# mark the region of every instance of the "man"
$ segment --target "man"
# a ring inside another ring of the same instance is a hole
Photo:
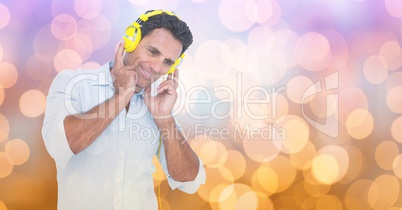
[[[152,174],[156,171],[152,161],[153,155],[157,156],[167,176],[168,183],[172,189],[177,188],[188,193],[194,193],[205,180],[205,171],[201,161],[193,151],[180,131],[180,127],[171,114],[178,95],[176,91],[178,84],[179,71],[175,70],[177,62],[192,42],[192,35],[187,25],[172,13],[165,11],[148,11],[126,30],[126,36],[117,49],[114,62],[110,62],[96,70],[64,70],[57,75],[50,88],[47,100],[47,105],[42,133],[47,150],[56,161],[58,186],[58,209],[157,209],[157,201],[154,191]],[[168,73],[167,78],[156,89],[156,96],[151,95],[151,85],[155,80]]]

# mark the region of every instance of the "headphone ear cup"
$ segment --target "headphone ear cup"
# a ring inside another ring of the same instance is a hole
[[[123,37],[125,44],[124,49],[125,47],[126,52],[131,52],[135,50],[135,49],[138,45],[140,41],[142,36],[141,31],[140,25],[136,22],[135,22],[127,28]]]

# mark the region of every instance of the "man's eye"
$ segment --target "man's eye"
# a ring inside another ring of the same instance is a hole
[[[172,66],[173,64],[173,62],[168,60],[165,60],[165,64],[169,66]]]

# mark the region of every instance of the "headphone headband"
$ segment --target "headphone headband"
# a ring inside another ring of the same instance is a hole
[[[140,21],[139,23],[144,22],[146,22],[150,17],[162,14],[163,13],[165,13],[172,16],[176,16],[177,17],[174,13],[169,11],[163,10],[153,10],[155,11],[151,11],[141,15],[140,16],[137,21],[137,22]]]

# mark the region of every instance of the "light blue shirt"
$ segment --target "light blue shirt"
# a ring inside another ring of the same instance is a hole
[[[66,116],[79,113],[84,113],[112,97],[114,93],[113,83],[110,72],[110,67],[114,63],[110,62],[95,70],[64,70],[57,75],[51,85],[47,99],[47,104],[42,134],[47,150],[56,163],[58,187],[58,209],[62,210],[119,209],[157,209],[158,205],[154,190],[152,174],[157,170],[151,160],[157,153],[160,142],[158,129],[150,113],[144,103],[143,96],[143,91],[135,94],[131,99],[128,114],[124,108],[113,121],[91,145],[75,156],[69,147],[66,137],[63,122]],[[173,180],[168,173],[163,144],[161,144],[158,158],[167,177],[167,181],[172,189],[177,188],[188,193],[194,193],[201,184],[205,183],[206,176],[201,159],[198,174],[194,181],[180,182]],[[107,117],[100,108],[99,117]],[[97,116],[87,115],[84,117],[93,118]],[[181,129],[180,125],[176,122],[177,127]]]

